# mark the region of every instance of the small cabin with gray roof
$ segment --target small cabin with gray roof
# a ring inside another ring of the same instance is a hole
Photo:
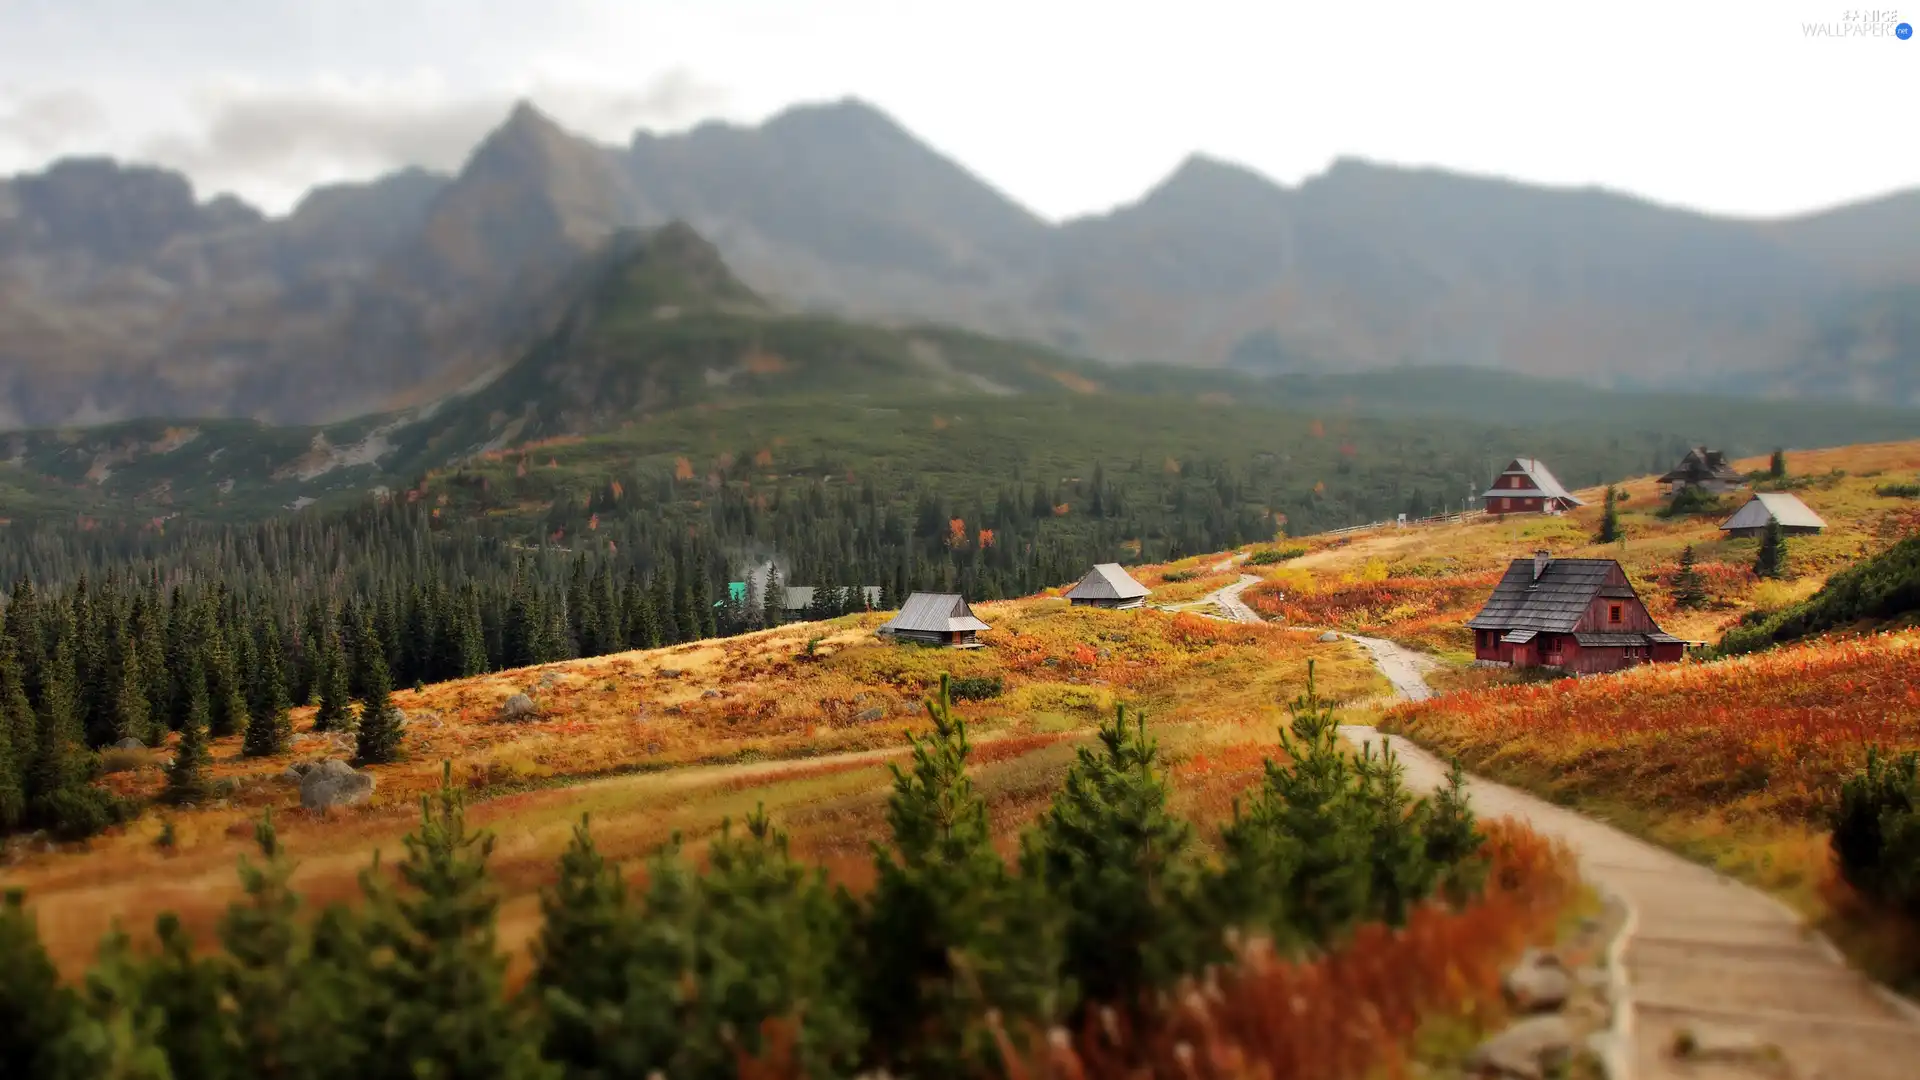
[[[1539,460],[1524,458],[1517,458],[1512,460],[1482,497],[1486,511],[1494,515],[1521,513],[1560,513],[1585,504],[1572,495]]]
[[[977,632],[991,629],[988,625],[974,615],[964,597],[958,594],[916,593],[909,596],[899,613],[878,628],[876,633],[882,636],[956,648],[978,648],[982,645],[976,639]]]
[[[1514,560],[1482,610],[1466,624],[1474,631],[1476,659],[1483,663],[1517,667],[1551,667],[1582,674],[1610,671],[1649,662],[1682,660],[1687,643],[1663,631],[1653,620],[1617,561],[1605,559],[1554,559],[1544,550],[1530,558]]]
[[[1066,595],[1072,606],[1089,606],[1113,609],[1128,609],[1141,607],[1149,591],[1116,563],[1096,564]]]
[[[1729,538],[1747,538],[1762,536],[1770,522],[1778,522],[1781,532],[1786,535],[1818,534],[1826,527],[1826,523],[1794,495],[1786,493],[1758,493],[1720,526]]]

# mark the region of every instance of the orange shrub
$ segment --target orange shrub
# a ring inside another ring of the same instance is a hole
[[[1668,811],[1714,808],[1765,812],[1799,822],[1819,822],[1843,780],[1862,764],[1867,746],[1920,746],[1920,632],[1804,644],[1722,662],[1654,665],[1600,677],[1454,693],[1393,708],[1384,722],[1474,766],[1497,756],[1503,769],[1549,778],[1563,791],[1601,794]]]

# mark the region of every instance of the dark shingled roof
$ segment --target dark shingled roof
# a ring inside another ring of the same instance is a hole
[[[1743,478],[1725,460],[1723,452],[1707,450],[1703,447],[1692,447],[1673,469],[1658,478],[1658,482],[1703,482],[1709,480],[1737,483]]]
[[[1466,624],[1469,628],[1493,630],[1532,630],[1542,632],[1571,632],[1602,587],[1616,563],[1606,559],[1551,559],[1537,582],[1533,579],[1534,563],[1531,558],[1514,560],[1482,610]]]

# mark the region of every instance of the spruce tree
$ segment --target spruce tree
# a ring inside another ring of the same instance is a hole
[[[305,950],[300,954],[291,980],[296,991],[293,1007],[285,1013],[289,1026],[284,1043],[292,1066],[285,1075],[312,1080],[335,1077],[390,1077],[394,1080],[415,1080],[419,1076],[444,1076],[448,1074],[411,1071],[408,1060],[386,1054],[388,1025],[393,1014],[394,989],[381,979],[381,939],[371,924],[378,916],[366,916],[342,903],[327,904],[314,921]],[[380,869],[377,852],[374,870]]]
[[[248,711],[244,688],[241,682],[234,655],[221,632],[217,628],[209,635],[202,662],[208,683],[209,703],[209,737],[222,738],[239,733],[248,725]]]
[[[205,770],[208,762],[207,727],[209,705],[206,679],[197,653],[189,660],[185,680],[188,705],[172,763],[168,766],[165,793],[166,801],[175,805],[185,805],[204,802],[211,790]]]
[[[262,626],[264,639],[259,662],[257,703],[248,719],[242,747],[242,755],[253,758],[272,756],[285,752],[291,744],[292,728],[290,705],[282,676],[281,653],[278,634],[270,620]]]
[[[1264,782],[1249,806],[1235,805],[1233,816],[1221,832],[1223,867],[1214,880],[1216,919],[1227,924],[1265,932],[1286,943],[1324,943],[1366,912],[1373,894],[1371,817],[1361,804],[1358,777],[1339,745],[1334,707],[1318,697],[1311,661],[1305,691],[1291,703],[1291,729],[1280,732],[1287,765],[1267,764]]]
[[[1449,899],[1456,904],[1463,904],[1479,892],[1486,866],[1484,860],[1476,859],[1486,839],[1479,829],[1466,788],[1466,776],[1459,758],[1451,761],[1447,784],[1436,793],[1425,823],[1425,855],[1440,876]]]
[[[1760,578],[1779,578],[1785,576],[1786,564],[1786,541],[1778,519],[1769,518],[1761,539],[1754,565],[1754,573]]]
[[[769,562],[764,584],[762,600],[763,608],[762,619],[763,625],[770,627],[779,625],[784,620],[785,586],[777,566]]]
[[[84,745],[75,708],[74,675],[71,661],[72,625],[70,617],[62,620],[43,678],[44,705],[39,711],[35,740],[35,757],[27,773],[28,821],[50,829],[63,838],[76,839],[98,832],[113,821],[112,801],[108,793],[90,786],[91,754]]]
[[[1767,474],[1768,478],[1775,480],[1784,480],[1787,475],[1787,464],[1784,450],[1776,448],[1772,453]]]
[[[438,794],[422,798],[422,824],[405,839],[407,855],[398,868],[400,884],[397,890],[369,872],[362,879],[376,915],[368,929],[386,1015],[372,1037],[369,1077],[503,1078],[544,1077],[554,1072],[540,1062],[537,1041],[521,1013],[505,995],[506,960],[496,943],[497,898],[486,871],[493,844],[492,834],[468,832],[460,794],[452,785],[449,762]]]
[[[675,601],[680,592],[674,588],[668,566],[663,563],[655,568],[649,582],[649,600],[648,609],[652,617],[652,635],[649,647],[658,647],[677,643],[684,640],[680,635]]]
[[[12,1075],[39,1080],[91,1080],[101,1074],[95,1071],[97,1063],[87,1051],[86,1022],[79,997],[72,988],[64,984],[40,941],[34,917],[25,910],[23,893],[10,889],[0,901],[0,1059]]]
[[[120,1080],[173,1080],[163,1044],[166,1016],[158,1003],[150,998],[146,986],[148,965],[135,955],[126,934],[117,929],[103,941],[94,964],[85,977],[83,999],[86,1016],[84,1034],[95,1075]]]
[[[461,628],[460,667],[457,677],[467,677],[484,673],[490,669],[489,657],[485,634],[478,589],[470,584],[467,588],[463,622]]]
[[[44,675],[47,669],[48,655],[42,632],[40,607],[34,585],[23,575],[14,582],[7,606],[4,627],[12,646],[13,655],[30,707],[37,712],[44,707]]]
[[[1430,807],[1425,800],[1415,798],[1404,786],[1404,771],[1388,743],[1383,739],[1377,754],[1372,746],[1364,746],[1355,763],[1359,787],[1359,804],[1369,818],[1370,901],[1362,917],[1383,919],[1390,926],[1401,927],[1414,906],[1431,892],[1438,878],[1436,865],[1427,858],[1427,826]]]
[[[146,742],[152,738],[153,730],[149,699],[149,685],[140,666],[140,649],[130,640],[121,645],[113,717],[113,735],[116,740],[131,738]]]
[[[160,602],[156,586],[150,586],[135,597],[128,631],[138,656],[138,663],[147,698],[148,729],[133,734],[156,746],[163,736],[168,720],[171,697],[171,679],[167,664],[167,628],[165,622],[166,611]]]
[[[1216,957],[1197,905],[1201,871],[1191,826],[1168,811],[1168,785],[1157,767],[1158,747],[1147,737],[1143,715],[1128,724],[1124,706],[1100,729],[1100,749],[1083,748],[1033,838],[1050,890],[1065,913],[1064,970],[1084,998],[1125,1008],[1142,1006],[1148,993]]]
[[[279,845],[269,812],[256,826],[255,837],[262,861],[257,864],[243,857],[239,869],[245,896],[230,905],[217,930],[225,952],[226,994],[231,1003],[235,1071],[240,1075],[276,1080],[299,1076],[301,1026],[296,1001],[316,991],[298,986],[296,965],[299,930],[295,921],[300,901],[287,884],[292,868]]]
[[[396,760],[400,751],[404,725],[401,712],[391,703],[390,678],[383,652],[374,641],[375,647],[366,650],[365,670],[362,678],[365,694],[361,707],[356,737],[356,762],[363,764],[383,764]]]
[[[229,1023],[224,1000],[227,979],[223,957],[196,957],[192,940],[173,913],[167,912],[156,919],[157,952],[144,964],[138,986],[142,1002],[158,1009],[161,1018],[156,1039],[167,1060],[171,1077],[204,1077],[213,1080],[237,1075],[231,1068]]]
[[[1597,543],[1612,543],[1618,541],[1621,536],[1617,506],[1619,495],[1617,487],[1609,485],[1605,492],[1603,514],[1598,534],[1594,537]]]
[[[74,706],[86,744],[97,747],[110,741],[111,719],[110,673],[99,632],[96,601],[84,572],[76,582],[67,604],[73,630]]]
[[[1689,609],[1701,606],[1706,600],[1705,585],[1697,568],[1694,547],[1690,544],[1683,549],[1673,582],[1672,597],[1676,606]]]
[[[584,1075],[607,1064],[600,1016],[626,997],[630,987],[629,974],[638,911],[629,907],[626,885],[619,872],[600,855],[592,842],[588,819],[584,814],[559,862],[558,881],[541,892],[542,929],[533,947],[535,967],[528,984],[537,1004],[550,1013],[544,1043],[546,1059],[560,1064],[574,1075]]]
[[[5,612],[0,609],[0,834],[16,828],[25,817],[27,802],[27,772],[35,758],[37,726],[32,708],[26,696],[14,650],[14,641],[5,631]]]
[[[350,675],[347,669],[348,659],[340,643],[337,631],[329,626],[321,642],[317,673],[317,689],[319,701],[313,724],[314,731],[337,731],[349,729],[353,723],[350,710]]]
[[[1067,1003],[1059,998],[1059,918],[1035,875],[1014,875],[993,848],[985,803],[972,788],[964,767],[970,750],[964,723],[951,711],[949,681],[943,674],[938,696],[925,703],[935,730],[925,738],[908,736],[913,758],[910,771],[893,765],[894,789],[887,808],[893,847],[874,846],[877,875],[858,940],[865,942],[863,1002],[879,1064],[914,1075],[971,1073],[990,1061],[993,1050],[975,1022],[988,1008],[998,1009],[1011,1026],[1048,1023]]]

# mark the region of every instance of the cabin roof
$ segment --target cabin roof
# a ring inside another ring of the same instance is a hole
[[[1824,528],[1826,523],[1794,495],[1787,493],[1757,493],[1719,527],[1724,530],[1764,528],[1771,519],[1786,527]]]
[[[1583,501],[1572,495],[1538,459],[1515,458],[1500,475],[1521,475],[1526,477],[1532,486],[1528,488],[1490,488],[1482,493],[1482,497],[1529,497],[1536,496],[1565,500],[1571,505],[1584,505]]]
[[[880,627],[880,631],[947,632],[980,631],[991,629],[988,625],[974,615],[964,597],[959,594],[927,593],[916,592],[908,597],[898,614]]]
[[[1514,559],[1482,610],[1466,624],[1469,628],[1491,630],[1529,630],[1539,632],[1572,632],[1617,565],[1613,559],[1549,559],[1537,582],[1534,578],[1534,559]]]
[[[1149,590],[1132,577],[1119,563],[1102,563],[1094,566],[1065,596],[1069,599],[1132,599],[1148,596]]]
[[[1725,481],[1737,481],[1742,478],[1726,461],[1722,452],[1697,446],[1690,449],[1675,467],[1659,478],[1659,482],[1699,481],[1713,479]]]

